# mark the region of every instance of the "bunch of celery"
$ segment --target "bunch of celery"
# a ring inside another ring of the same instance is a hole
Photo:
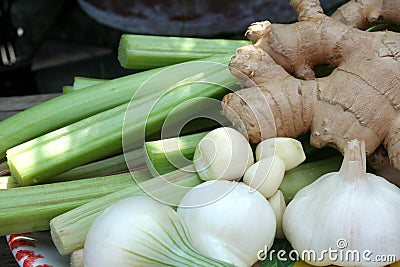
[[[87,88],[66,94],[19,114],[19,119],[14,117],[0,123],[3,135],[12,132],[15,137],[2,139],[0,146],[5,147],[13,146],[5,141],[21,142],[26,139],[30,140],[7,150],[7,160],[12,175],[20,185],[29,185],[46,182],[53,177],[71,169],[122,151],[123,130],[125,136],[132,136],[130,148],[135,149],[143,144],[142,132],[146,130],[146,137],[158,133],[163,126],[163,122],[176,107],[193,99],[192,106],[175,113],[176,123],[185,121],[191,117],[195,117],[202,105],[201,100],[209,98],[221,99],[228,91],[236,87],[236,80],[230,73],[227,66],[231,55],[223,55],[211,57],[188,66],[175,65],[168,70],[164,68],[144,72],[96,84]],[[23,121],[35,121],[35,117],[46,118],[46,127],[41,127],[41,122],[36,122],[36,126],[20,135],[14,133],[19,126],[11,128],[10,124],[17,125],[24,124]],[[30,138],[63,124],[67,125],[35,138]],[[157,76],[143,85],[145,80],[161,73],[162,80],[158,80]],[[59,106],[69,109],[55,112],[49,112]],[[100,94],[102,101],[97,101]],[[133,101],[129,102],[134,93]],[[26,132],[31,132],[28,138]],[[142,86],[146,87],[145,93]],[[85,100],[82,104],[81,98]],[[138,92],[140,86],[142,90]],[[77,108],[71,111],[73,107]]]

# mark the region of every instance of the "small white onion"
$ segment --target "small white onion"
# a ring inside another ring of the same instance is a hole
[[[180,204],[177,211],[180,216],[187,227],[191,239],[195,248],[207,255],[225,262],[231,263],[237,266],[250,266],[257,262],[257,252],[267,247],[271,247],[275,236],[276,222],[274,213],[269,203],[261,194],[242,183],[228,181],[218,180],[216,181],[209,181],[193,188],[185,195]]]
[[[143,267],[162,266],[176,266],[178,262],[180,266],[204,266],[225,267],[229,264],[218,261],[200,253],[193,248],[186,230],[176,211],[170,207],[147,196],[134,196],[116,202],[106,209],[92,224],[87,235],[84,247],[84,267],[124,267],[139,266]]]

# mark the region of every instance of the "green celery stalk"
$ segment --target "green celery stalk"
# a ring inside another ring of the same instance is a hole
[[[226,65],[229,60],[229,56],[214,57],[213,62],[221,62],[226,64],[209,64],[209,60],[204,64],[193,63],[193,68],[182,65],[177,65],[162,75],[162,79],[154,79],[149,82],[147,87],[139,93],[138,99],[130,103],[124,104],[92,116],[14,147],[7,151],[8,164],[12,175],[20,185],[30,185],[45,182],[53,177],[78,166],[121,152],[122,148],[122,136],[129,137],[130,144],[124,143],[124,149],[132,150],[144,144],[143,135],[144,129],[149,136],[161,130],[165,119],[171,117],[177,123],[195,117],[201,109],[207,109],[203,102],[209,98],[220,99],[230,90],[226,88],[237,88],[236,80],[230,73]],[[148,91],[156,86],[159,90],[150,95]],[[182,105],[188,102],[189,106],[182,108]],[[204,78],[208,82],[198,82]],[[171,111],[176,111],[172,117]],[[125,117],[130,118],[124,121]]]
[[[74,91],[73,88],[73,86],[71,85],[65,85],[67,86],[63,86],[62,89],[63,94],[65,94],[70,93]]]
[[[51,219],[59,215],[91,201],[121,190],[128,188],[137,187],[130,173],[126,173],[116,175],[79,180],[26,187],[20,187],[0,190],[0,201],[1,205],[0,214],[0,235],[25,232],[36,231],[49,230],[49,223]],[[135,175],[140,177],[141,180],[148,180],[152,177],[147,170],[135,171]]]
[[[284,196],[286,204],[290,202],[298,191],[304,187],[310,184],[326,173],[338,171],[342,163],[342,157],[338,156],[333,157],[317,161],[302,164],[290,170],[286,171],[282,182],[279,188],[282,192]]]
[[[164,66],[203,58],[220,54],[228,54],[233,55],[236,49],[251,42],[244,40],[209,39],[182,37],[173,37],[153,36],[141,35],[125,34],[121,36],[118,51],[118,58],[122,67],[130,69],[144,69]]]
[[[131,171],[139,169],[143,169],[146,165],[145,158],[145,153],[142,147],[141,148],[131,151],[111,157],[106,158],[102,160],[97,161],[77,167],[63,173],[52,178],[50,182],[59,182],[75,180],[102,176],[113,175],[118,173],[127,172],[128,168],[126,162],[129,158]],[[0,177],[0,189],[4,189],[12,187],[17,187],[18,184],[13,177],[9,176],[5,177]],[[8,165],[7,170],[8,172]]]
[[[128,104],[125,104],[100,113],[42,136],[36,138],[7,150],[7,155],[8,163],[11,174],[18,183],[23,186],[41,183],[45,182],[54,177],[74,168],[97,160],[121,151],[121,142],[118,138],[122,130],[123,114]],[[103,145],[106,141],[109,145]]]
[[[50,226],[52,238],[55,245],[58,250],[62,255],[69,254],[83,247],[87,232],[94,220],[110,205],[116,201],[131,196],[143,194],[147,194],[163,202],[173,206],[177,206],[182,198],[188,190],[202,182],[192,166],[187,168],[190,172],[176,171],[142,182],[140,178],[135,177],[139,186],[132,186],[90,202],[77,208],[53,218],[50,222]]]
[[[131,171],[144,168],[146,166],[145,157],[145,153],[142,147],[135,150],[108,158],[90,163],[82,166],[77,167],[66,172],[56,176],[51,179],[52,182],[57,182],[66,181],[89,178],[110,175],[116,174],[122,172],[127,172],[128,168],[126,163],[126,159],[130,159],[130,165]]]
[[[114,154],[122,152],[122,131],[124,114],[129,104],[123,104],[112,109],[102,112],[90,117],[19,145],[7,151],[8,164],[11,174],[20,186],[31,185],[46,182],[53,182],[51,179],[55,178],[63,173],[78,167],[95,161]],[[145,103],[146,99],[142,102]]]
[[[74,81],[72,87],[72,88],[74,91],[89,87],[95,85],[99,84],[108,80],[104,79],[103,79],[84,77],[76,76],[75,78],[74,76]]]
[[[153,176],[161,175],[175,170],[186,166],[190,164],[194,154],[196,146],[200,141],[208,132],[203,132],[195,134],[171,138],[148,142],[144,145],[146,153],[146,165]]]
[[[65,86],[61,89],[63,89],[63,94],[71,93],[72,92],[89,87],[95,85],[99,84],[108,80],[104,79],[103,79],[84,77],[77,76],[75,77],[74,78],[73,85],[69,86]]]

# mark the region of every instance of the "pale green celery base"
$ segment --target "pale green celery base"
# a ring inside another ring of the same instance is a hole
[[[75,251],[71,254],[70,259],[70,267],[84,267],[84,250],[82,249]]]
[[[185,172],[177,171],[158,177],[156,177],[147,181],[143,181],[133,173],[135,178],[140,186],[133,186],[103,197],[60,215],[50,221],[50,228],[53,241],[59,252],[63,255],[69,254],[83,247],[87,232],[94,220],[110,205],[116,201],[128,197],[146,193],[165,203],[169,203],[173,206],[177,206],[184,195],[189,190],[202,182],[194,171],[194,167],[191,167],[192,172]]]
[[[198,143],[207,133],[207,132],[200,133],[171,138],[148,142],[145,143],[146,160],[146,165],[150,172],[154,176],[161,175],[175,170],[186,166],[192,163],[192,161],[195,149]]]

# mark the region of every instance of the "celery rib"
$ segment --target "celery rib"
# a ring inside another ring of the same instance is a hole
[[[77,76],[75,77],[74,78],[73,85],[63,87],[63,93],[65,94],[69,93],[82,89],[95,85],[99,84],[108,80],[104,79],[93,78]]]
[[[118,138],[122,129],[123,113],[128,105],[121,105],[70,125],[12,148],[7,151],[8,164],[10,169],[11,174],[18,183],[23,186],[35,184],[43,182],[47,180],[71,169],[121,151],[121,139]],[[108,141],[108,146],[103,144]]]
[[[76,76],[75,78],[74,76],[74,81],[72,87],[74,88],[71,88],[75,91],[85,88],[102,83],[103,82],[108,81],[105,79],[93,78]]]
[[[64,95],[65,94],[73,92],[74,90],[72,85],[66,85],[62,87],[62,91]]]
[[[244,40],[210,39],[183,37],[171,37],[125,34],[121,36],[118,51],[118,58],[122,67],[130,69],[143,69],[152,68],[175,64],[221,54],[229,54],[233,55],[236,49],[251,42]]]
[[[99,177],[73,181],[56,183],[26,187],[12,188],[5,190],[0,190],[0,201],[1,205],[0,214],[0,235],[25,232],[36,231],[49,230],[50,226],[49,223],[51,219],[57,216],[91,201],[129,187],[135,186],[135,182],[130,173],[117,174],[119,175]],[[153,178],[146,169],[135,173],[138,176],[143,180]]]
[[[145,154],[143,148],[140,148],[135,150],[122,154],[107,158],[80,166],[60,174],[52,178],[50,182],[61,182],[96,177],[112,175],[128,171],[128,168],[126,162],[129,158],[130,164],[130,171],[134,171],[136,170],[145,168],[146,164],[145,159]],[[0,178],[0,189],[5,189],[19,186],[18,184],[12,176],[4,176]],[[8,172],[8,164],[7,166],[7,174]]]
[[[110,175],[129,171],[126,162],[126,158],[130,160],[130,165],[131,171],[144,168],[146,166],[144,149],[140,148],[135,150],[128,152],[124,155],[124,154],[117,155],[112,157],[97,161],[84,165],[77,167],[59,175],[58,175],[51,179],[52,182],[57,182],[66,181],[96,177]]]

